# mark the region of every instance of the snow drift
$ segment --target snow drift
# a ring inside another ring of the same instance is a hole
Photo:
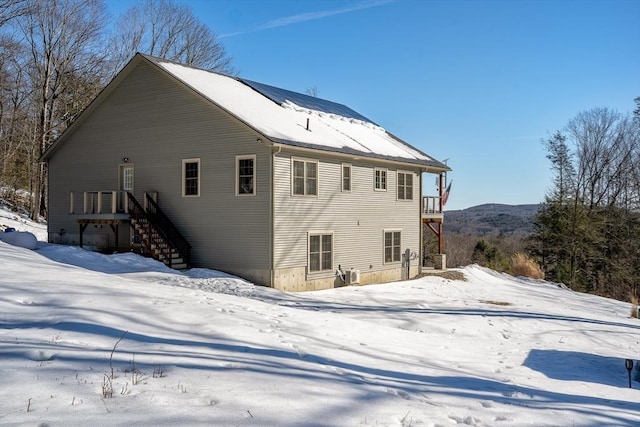
[[[35,235],[29,232],[13,231],[8,232],[0,232],[0,241],[16,246],[28,249],[36,249],[37,245],[37,239]]]

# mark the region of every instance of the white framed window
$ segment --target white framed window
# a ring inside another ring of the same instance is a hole
[[[308,273],[315,273],[327,271],[333,271],[333,233],[331,232],[308,233]]]
[[[124,191],[132,192],[134,188],[134,169],[133,165],[122,165],[122,178],[121,189]]]
[[[238,155],[236,158],[236,180],[235,184],[236,189],[235,194],[240,196],[245,195],[256,195],[256,155]]]
[[[379,168],[374,168],[374,189],[377,191],[387,191],[387,169]]]
[[[351,192],[352,184],[352,164],[343,163],[341,167],[341,187],[343,192]]]
[[[200,158],[194,158],[190,159],[182,159],[182,193],[183,197],[200,197],[200,176],[201,172],[200,167]]]
[[[292,174],[292,180],[291,187],[292,195],[313,196],[318,196],[318,161],[292,158],[291,172]]]
[[[401,171],[397,171],[397,200],[413,200],[413,173],[409,172]]]
[[[396,263],[401,261],[401,230],[384,230],[384,263],[387,264],[392,263]]]

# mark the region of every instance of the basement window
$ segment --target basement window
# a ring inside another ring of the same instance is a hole
[[[329,271],[333,271],[333,246],[332,242],[333,238],[333,233],[325,233],[311,234],[310,232],[308,239],[308,268],[310,273],[316,272]]]
[[[386,229],[384,232],[384,264],[400,262],[401,260],[401,231],[393,230],[388,231]]]

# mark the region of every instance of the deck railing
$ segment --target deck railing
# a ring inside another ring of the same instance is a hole
[[[441,201],[441,197],[437,196],[423,196],[423,200],[422,213],[425,214],[442,214]]]
[[[128,199],[125,192],[121,191],[108,190],[104,191],[87,191],[80,193],[82,195],[79,204],[75,192],[70,192],[70,208],[69,212],[72,214],[108,214],[125,213],[128,209]],[[77,209],[81,206],[81,209]]]

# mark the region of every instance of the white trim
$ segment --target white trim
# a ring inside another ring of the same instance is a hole
[[[307,275],[316,277],[319,275],[325,275],[329,273],[333,274],[334,268],[335,246],[334,231],[308,231],[307,234]],[[319,255],[320,257],[319,262],[320,270],[311,271],[310,242],[313,236],[320,236],[320,250]],[[322,237],[327,235],[331,236],[331,265],[329,269],[322,269]]]
[[[290,192],[291,196],[296,197],[319,197],[319,184],[320,178],[319,165],[319,161],[316,159],[309,159],[305,158],[291,157],[290,167],[291,183],[290,182],[291,187]],[[296,194],[294,191],[294,162],[304,162],[303,190],[303,194]],[[316,166],[316,194],[307,194],[307,163],[314,163]]]
[[[118,165],[118,190],[123,191],[129,191],[133,192],[135,185],[135,169],[133,163],[122,163]],[[124,170],[129,168],[132,172],[131,179],[131,185],[130,189],[124,189]]]
[[[182,197],[189,198],[196,197],[200,197],[201,193],[201,177],[202,175],[200,158],[190,158],[188,159],[182,159],[182,172],[181,177],[182,185],[181,183],[182,193]],[[192,163],[197,163],[197,194],[192,194],[186,195],[186,165]]]
[[[414,167],[419,168],[426,173],[437,174],[444,172],[451,171],[451,168],[442,169],[432,165],[428,165],[421,163],[416,163],[409,161],[405,162],[398,160],[387,159],[362,155],[357,155],[335,151],[329,151],[311,148],[300,147],[274,142],[270,146],[284,150],[293,152],[304,153],[299,155],[324,155],[328,154],[355,161],[356,160],[361,160],[373,163],[385,165],[407,168]]]
[[[255,196],[257,193],[257,174],[256,169],[257,163],[255,154],[250,155],[236,155],[235,160],[235,195],[240,197],[249,196]],[[239,193],[239,161],[248,159],[253,160],[253,176],[252,193]]]
[[[353,167],[351,163],[341,163],[341,174],[340,187],[342,192],[348,193],[352,192],[353,186]],[[344,178],[345,180],[344,169],[345,167],[349,167],[349,175],[348,179],[349,185],[349,189],[345,190],[344,185]]]
[[[415,177],[413,172],[404,170],[396,170],[396,200],[404,202],[412,202],[414,199],[414,185]],[[399,198],[399,185],[400,181],[399,176],[401,174],[405,175],[405,181],[404,189],[406,193],[406,178],[407,175],[411,176],[412,183],[411,186],[411,198],[407,198],[405,193],[405,198]]]
[[[399,264],[402,260],[402,229],[396,228],[392,229],[383,229],[383,234],[382,245],[383,249],[382,254],[383,265]],[[393,260],[393,250],[394,246],[393,241],[393,234],[392,235],[392,241],[391,248],[392,252],[391,256],[393,261],[386,262],[386,233],[395,233],[400,233],[400,240],[399,247],[400,251],[398,260]]]
[[[373,177],[374,183],[374,191],[387,191],[389,183],[388,180],[389,176],[388,169],[386,168],[374,167],[374,172]],[[378,188],[377,183],[377,176],[376,176],[378,171],[383,172],[384,174],[384,180],[383,180],[382,179],[382,175],[381,173],[381,178],[380,182],[382,186],[383,181],[384,181],[384,188]]]

